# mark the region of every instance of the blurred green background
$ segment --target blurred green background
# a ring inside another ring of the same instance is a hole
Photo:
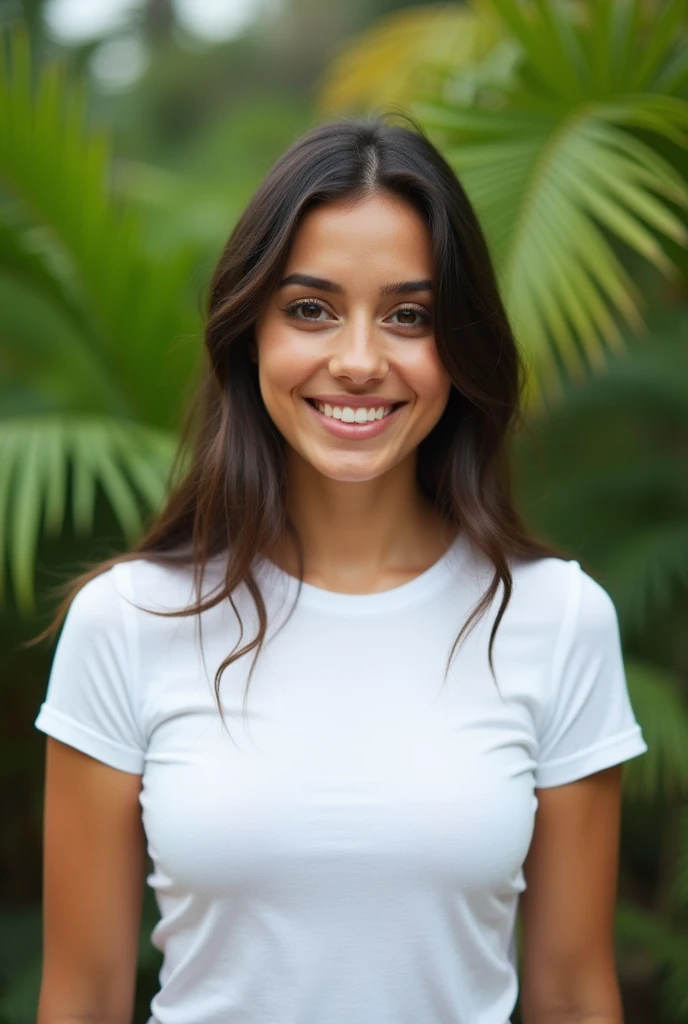
[[[686,0],[476,0],[472,3],[414,4],[377,0],[0,0],[0,561],[3,713],[0,719],[0,1024],[30,1024],[34,1019],[40,971],[41,828],[44,737],[32,725],[45,691],[52,648],[22,645],[45,626],[55,605],[54,588],[91,560],[121,550],[139,534],[163,496],[176,434],[198,368],[203,300],[211,270],[237,215],[275,159],[307,127],[343,113],[395,108],[411,112],[454,166],[478,211],[492,250],[508,309],[530,368],[526,426],[514,450],[519,497],[531,527],[572,551],[609,591],[619,612],[631,698],[650,750],[626,766],[617,928],[618,962],[628,1024],[688,1023],[688,591],[688,17]],[[145,1023],[160,959],[148,940],[156,909],[147,895],[142,932],[136,1022]]]

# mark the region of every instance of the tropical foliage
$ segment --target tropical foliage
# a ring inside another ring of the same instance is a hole
[[[75,529],[91,529],[97,487],[103,488],[127,537],[133,538],[141,526],[140,499],[155,506],[163,493],[179,413],[181,385],[193,368],[197,353],[197,319],[189,295],[194,253],[188,248],[152,256],[145,251],[133,210],[116,207],[109,190],[110,162],[106,137],[87,131],[83,85],[68,81],[60,64],[45,66],[34,80],[27,35],[15,30],[0,53],[0,183],[4,186],[0,211],[0,269],[3,273],[0,336],[4,367],[0,416],[0,586],[7,557],[18,607],[29,611],[33,600],[33,560],[41,526],[57,535],[63,526],[67,504],[71,504]]]
[[[320,115],[380,107],[409,109],[454,165],[484,223],[517,334],[532,367],[528,423],[515,451],[520,498],[529,520],[539,531],[574,551],[610,591],[619,614],[631,699],[649,745],[648,754],[627,764],[617,947],[630,1024],[688,1021],[688,704],[688,655],[684,626],[688,609],[688,315],[686,304],[688,53],[686,0],[474,0],[470,5],[430,4],[397,12],[342,49],[321,82]],[[75,531],[84,541],[116,526],[121,544],[135,536],[164,493],[180,415],[195,373],[200,345],[199,288],[207,276],[213,239],[219,246],[244,198],[254,165],[241,164],[236,193],[221,194],[239,123],[227,115],[187,159],[187,170],[111,159],[107,135],[90,124],[87,90],[60,62],[37,60],[22,29],[4,36],[0,58],[0,589],[15,599],[0,621],[8,636],[32,618],[36,556],[49,535],[64,562]],[[0,1024],[28,1024],[33,1019],[40,965],[40,910],[29,903],[0,913]],[[136,1021],[145,1021],[160,959],[147,940],[156,910],[148,897],[143,921]],[[0,754],[0,783],[9,797],[31,757],[11,741]],[[283,114],[256,119],[261,100],[247,115],[262,165]],[[26,688],[22,668],[6,691],[15,701]],[[213,190],[198,176],[200,164],[214,163]],[[35,785],[25,814],[39,815]]]

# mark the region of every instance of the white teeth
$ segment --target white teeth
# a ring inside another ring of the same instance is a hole
[[[385,406],[376,408],[370,407],[357,407],[357,408],[333,406],[327,403],[322,403],[315,401],[314,403],[319,411],[329,418],[333,418],[348,423],[357,423],[361,424],[384,418],[392,412],[392,406]]]

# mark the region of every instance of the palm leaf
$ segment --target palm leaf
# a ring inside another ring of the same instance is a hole
[[[518,40],[527,56],[527,66],[524,71],[529,83],[549,95],[568,103],[573,98],[584,99],[586,83],[586,62],[583,50],[568,17],[564,13],[561,4],[536,2],[524,4],[510,0],[491,0],[490,5],[502,20],[506,28]]]
[[[164,366],[176,337],[193,334],[197,323],[187,292],[194,252],[188,247],[154,259],[146,254],[135,217],[129,208],[115,205],[109,192],[110,160],[107,138],[86,128],[84,85],[68,82],[64,67],[53,63],[42,68],[33,84],[28,37],[20,27],[7,33],[0,51],[0,177],[36,223],[47,229],[69,272],[71,315],[81,323],[85,337],[141,419],[153,424],[168,425],[179,418],[178,393],[170,387],[149,388],[150,377]],[[187,377],[196,355],[192,347],[176,346],[173,370],[179,383]],[[44,269],[29,264],[25,255],[16,265],[26,273],[33,272],[35,283],[46,294],[50,290]],[[52,281],[53,298],[65,308],[67,301]]]
[[[463,144],[447,146],[447,156],[457,170],[481,218],[493,252],[508,309],[516,331],[543,378],[550,380],[556,366],[549,343],[552,338],[568,374],[575,376],[584,369],[583,351],[591,364],[601,366],[603,345],[621,346],[621,334],[613,319],[619,313],[635,331],[642,326],[640,294],[605,236],[604,227],[667,274],[672,268],[655,236],[661,232],[682,244],[688,235],[667,200],[688,207],[688,189],[678,173],[647,146],[603,118],[613,111],[601,107],[587,114],[556,122],[550,114],[518,116],[499,140],[492,131],[493,115],[486,111],[442,111],[440,126],[445,133],[451,122]],[[426,125],[434,125],[434,109],[426,104],[419,108]]]
[[[688,10],[687,0],[662,0],[652,13],[651,28],[638,59],[633,53],[625,69],[630,74],[632,86],[635,90],[650,89],[660,91],[670,91],[669,84],[665,79],[664,72],[674,41],[683,34],[683,44],[678,53],[679,60],[676,65],[682,65],[682,76],[673,77],[671,88],[676,89],[680,86],[688,70],[688,61],[686,61],[685,41],[686,14]],[[624,5],[616,3],[615,7],[622,11]]]
[[[71,292],[69,281],[57,273],[55,267],[47,257],[46,246],[37,248],[35,244],[36,232],[32,232],[34,243],[33,247],[29,245],[26,230],[15,224],[0,220],[0,273],[9,275],[27,285],[40,294],[58,311],[81,332],[87,331],[88,325],[81,303]]]
[[[0,351],[3,361],[3,377],[0,392],[0,408],[3,416],[30,415],[62,409],[71,412],[93,412],[97,410],[118,416],[131,416],[134,411],[129,397],[89,339],[88,326],[79,300],[74,298],[69,281],[55,265],[54,252],[40,229],[4,224],[0,220],[0,273],[0,313]]]
[[[446,151],[473,201],[490,242],[507,306],[517,334],[532,358],[544,385],[554,386],[556,368],[551,341],[569,377],[579,376],[589,365],[602,367],[604,347],[620,348],[622,336],[614,321],[618,314],[636,331],[643,327],[640,294],[606,237],[615,236],[669,276],[673,267],[657,239],[662,234],[683,245],[688,241],[688,232],[670,204],[688,208],[688,187],[668,162],[619,126],[633,123],[673,137],[676,123],[688,124],[688,104],[657,113],[656,105],[638,101],[634,108],[630,103],[598,106],[557,121],[543,112],[538,125],[531,116],[524,120],[522,136],[514,138],[513,125],[499,142],[493,137],[488,144],[474,141],[479,117],[464,118],[461,110],[454,117],[456,134],[463,145],[453,145]],[[434,108],[426,104],[415,107],[427,126],[434,127]],[[494,115],[481,111],[486,136]],[[453,114],[442,110],[441,127],[444,133]],[[494,167],[509,168],[494,174]],[[667,125],[671,113],[676,119]]]
[[[110,191],[110,162],[106,138],[86,129],[84,86],[68,82],[63,66],[53,63],[32,74],[28,37],[19,27],[3,36],[0,51],[0,178],[11,199],[0,206],[0,272],[3,276],[0,342],[8,371],[2,397],[3,416],[0,420],[0,598],[5,596],[7,570],[19,611],[30,612],[33,606],[33,573],[40,531],[59,533],[70,511],[76,531],[91,531],[97,497],[103,494],[128,542],[141,530],[143,508],[157,508],[165,489],[173,446],[171,430],[179,418],[185,386],[198,354],[194,338],[198,319],[187,291],[194,250],[189,247],[161,255],[150,255],[144,248],[136,219],[127,204],[115,202]]]
[[[127,539],[134,540],[142,525],[141,506],[154,510],[164,495],[174,447],[174,437],[136,423],[96,417],[43,417],[0,421],[0,598],[5,592],[4,568],[8,560],[16,603],[22,612],[33,611],[33,577],[36,547],[42,524],[48,534],[57,534],[64,526],[67,507],[71,503],[74,528],[84,534],[92,529],[96,497],[99,487],[104,492]],[[68,494],[67,482],[71,475],[71,487]]]

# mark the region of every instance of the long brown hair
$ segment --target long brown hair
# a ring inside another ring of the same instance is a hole
[[[74,579],[51,624],[36,640],[55,636],[77,591],[88,581],[122,560],[145,559],[159,564],[193,566],[196,602],[182,610],[150,613],[186,617],[200,614],[227,599],[239,620],[239,640],[215,673],[215,697],[224,723],[219,680],[229,664],[254,651],[243,703],[268,628],[266,606],[253,571],[255,559],[288,533],[301,553],[297,534],[286,513],[284,441],[268,415],[259,390],[257,367],[251,358],[255,320],[277,286],[302,216],[317,204],[387,193],[411,203],[428,224],[432,246],[435,343],[452,383],[447,409],[418,449],[418,483],[447,521],[459,527],[495,567],[492,581],[456,637],[447,666],[462,638],[489,606],[502,583],[503,595],[489,639],[489,663],[494,679],[493,648],[496,633],[513,591],[508,559],[569,558],[567,554],[530,535],[513,504],[508,446],[521,418],[520,403],[525,382],[524,366],[501,300],[486,242],[474,211],[453,170],[411,116],[397,113],[344,118],[312,128],[290,146],[265,177],[237,222],[218,261],[210,285],[205,326],[205,368],[183,428],[164,507],[133,550],[99,563]],[[244,628],[232,594],[243,583],[255,602],[259,627],[256,635],[244,641]],[[224,584],[209,597],[201,598],[206,562],[219,554],[227,558]],[[392,123],[394,116],[406,120],[409,127]]]

